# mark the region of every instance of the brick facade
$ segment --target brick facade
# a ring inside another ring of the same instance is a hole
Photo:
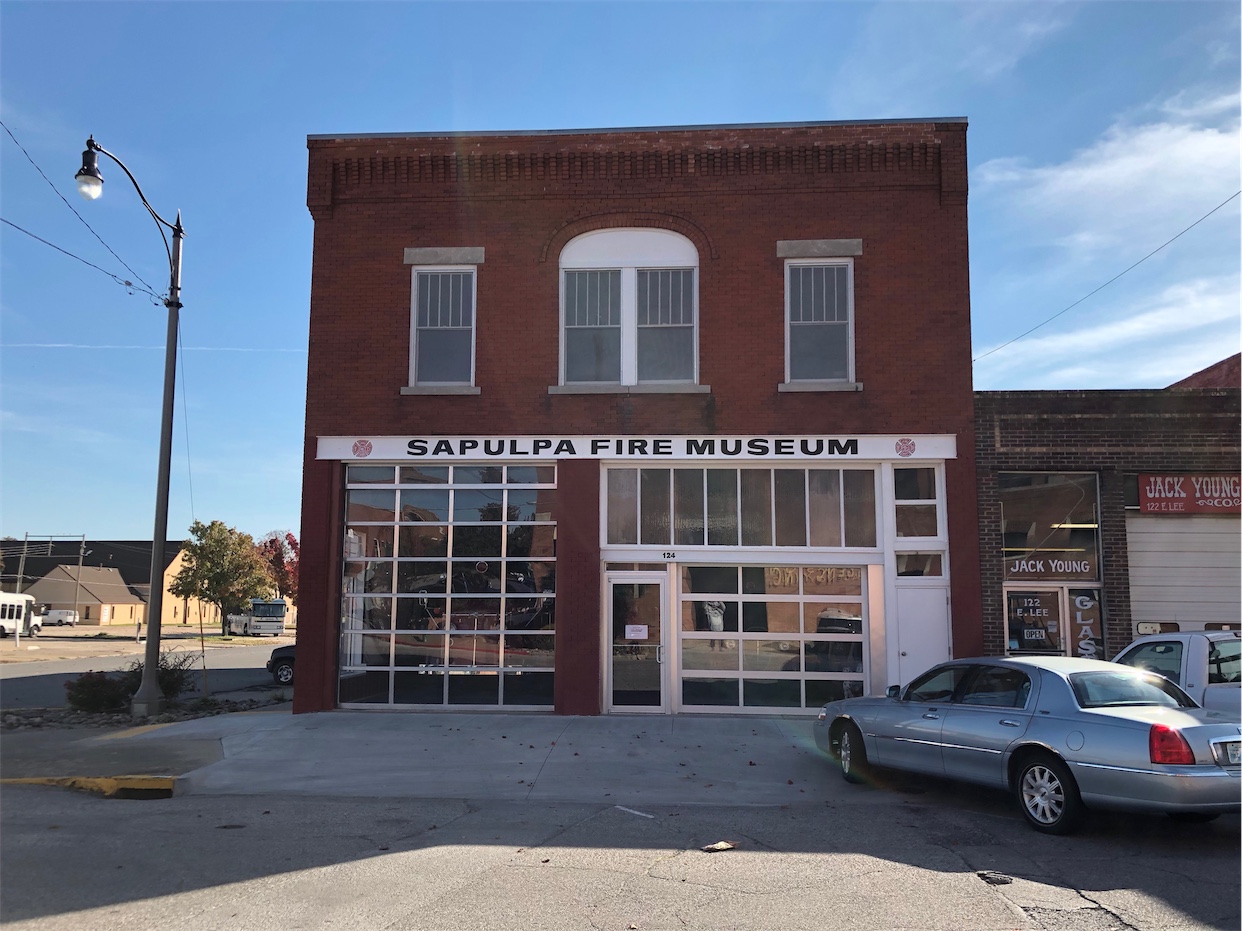
[[[1020,391],[980,392],[975,395],[984,651],[990,655],[1004,654],[1006,639],[1000,502],[996,477],[999,472],[1096,472],[1100,497],[1100,536],[1106,658],[1114,655],[1132,639],[1126,519],[1125,477],[1142,472],[1238,472],[1240,450],[1240,390],[1223,388],[1110,391]]]
[[[316,436],[443,434],[945,434],[957,436],[958,457],[946,465],[955,652],[963,656],[981,649],[970,346],[965,121],[826,124],[543,134],[415,135],[309,139],[308,207],[315,221],[308,364],[297,711],[331,708],[335,666],[340,522],[340,466],[315,460]],[[583,232],[616,227],[650,227],[678,231],[699,249],[699,383],[711,392],[676,394],[549,394],[558,381],[559,301],[558,255],[568,241]],[[855,274],[857,392],[778,392],[784,377],[784,261],[776,255],[778,240],[861,239]],[[484,247],[487,257],[477,273],[476,396],[402,395],[409,378],[411,276],[404,248]],[[558,591],[586,598],[598,613],[598,555],[592,568],[575,555],[558,567]],[[563,466],[562,478],[584,509],[597,499],[596,479]],[[558,648],[584,659],[599,646],[567,638]],[[598,541],[598,514],[574,533]]]

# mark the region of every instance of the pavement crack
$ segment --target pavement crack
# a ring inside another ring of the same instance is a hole
[[[1085,901],[1089,903],[1096,908],[1111,916],[1125,928],[1135,931],[1139,931],[1139,927],[1128,921],[1119,914],[1113,909],[1098,900],[1093,898],[1080,889],[1074,888],[1075,893]]]
[[[571,725],[571,721],[567,721],[551,742],[533,777],[528,780],[528,789],[525,797],[529,802],[535,786],[542,774],[546,764],[555,750],[556,747],[567,732]]]

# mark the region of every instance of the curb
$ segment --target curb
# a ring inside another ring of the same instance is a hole
[[[175,794],[177,776],[122,775],[110,777],[21,777],[0,779],[0,785],[48,785],[96,793],[108,798],[146,799],[169,798]]]

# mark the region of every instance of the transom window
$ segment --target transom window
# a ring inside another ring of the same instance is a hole
[[[608,545],[769,547],[773,546],[876,547],[875,471],[870,469],[740,468],[609,468],[606,475],[607,491],[606,541]]]
[[[410,361],[410,384],[416,386],[472,385],[474,376],[474,343],[475,271],[474,267],[420,268],[413,269],[413,284]]]
[[[671,231],[652,229],[599,230],[573,239],[562,252],[562,383],[626,385],[697,382],[697,250],[687,238]]]
[[[933,538],[939,536],[939,514],[937,480],[937,470],[933,467],[918,467],[914,468],[893,468],[896,537]]]
[[[853,264],[851,259],[816,259],[812,260],[791,260],[786,263],[786,329],[787,365],[786,380],[790,382],[829,381],[852,382],[854,377],[853,342]]]

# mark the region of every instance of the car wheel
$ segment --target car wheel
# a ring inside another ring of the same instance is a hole
[[[1041,754],[1027,758],[1021,763],[1016,780],[1016,795],[1023,814],[1032,827],[1043,833],[1062,835],[1071,833],[1079,827],[1085,815],[1085,809],[1072,775],[1062,761],[1049,755]]]
[[[294,678],[294,669],[293,664],[287,661],[280,661],[274,667],[272,671],[273,677],[277,684],[283,686],[292,686]]]
[[[29,632],[29,636],[33,637],[37,637],[41,630],[40,626],[36,625],[31,627]]]
[[[847,782],[856,784],[864,781],[868,766],[866,752],[862,734],[854,724],[848,722],[841,731],[837,743],[836,757],[843,777]]]
[[[1187,824],[1199,824],[1208,823],[1215,820],[1219,817],[1219,813],[1207,812],[1169,812],[1168,815],[1171,819],[1177,822]]]

